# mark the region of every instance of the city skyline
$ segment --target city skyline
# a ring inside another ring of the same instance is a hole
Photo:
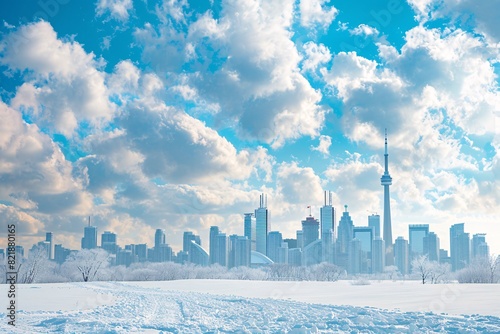
[[[349,2],[316,0],[287,0],[272,2],[260,0],[170,1],[161,0],[120,2],[124,6],[113,6],[114,1],[6,3],[0,14],[0,118],[4,120],[0,140],[0,217],[5,224],[17,223],[17,242],[28,246],[44,239],[46,230],[54,233],[54,241],[76,250],[82,245],[81,232],[89,217],[99,231],[115,231],[122,243],[148,243],[157,229],[164,229],[170,245],[176,250],[183,248],[183,232],[189,230],[208,241],[210,226],[224,226],[225,234],[241,234],[242,215],[259,208],[257,197],[267,193],[271,230],[280,230],[283,238],[295,238],[297,227],[311,209],[319,219],[325,189],[330,190],[338,221],[346,204],[354,225],[366,225],[367,216],[376,213],[384,220],[384,196],[380,178],[384,173],[384,135],[386,127],[390,145],[390,205],[393,240],[406,235],[409,224],[429,224],[444,245],[450,244],[449,226],[465,223],[469,234],[486,233],[493,254],[500,254],[500,141],[498,59],[500,38],[498,22],[487,14],[500,10],[500,3],[489,0],[473,6],[471,2],[399,0]],[[6,229],[0,230],[0,247],[6,247]]]

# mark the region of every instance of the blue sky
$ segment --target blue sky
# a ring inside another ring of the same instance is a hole
[[[0,139],[0,214],[5,222],[18,221],[20,242],[29,246],[51,230],[57,242],[76,249],[89,214],[100,232],[111,230],[117,233],[119,244],[152,242],[155,228],[166,228],[168,243],[180,250],[182,232],[188,229],[200,235],[206,247],[209,226],[218,225],[225,233],[243,234],[243,214],[256,208],[260,192],[268,193],[273,228],[292,238],[311,205],[318,216],[323,189],[332,190],[338,210],[347,204],[356,226],[366,225],[369,213],[382,213],[383,132],[388,127],[394,236],[408,236],[408,223],[428,223],[440,237],[442,248],[449,249],[449,225],[464,222],[468,233],[486,233],[493,253],[500,253],[499,114],[498,70],[500,27],[492,13],[498,13],[500,6],[496,1],[411,0],[369,1],[284,0],[274,1],[241,0],[205,1],[166,0],[160,1],[104,0],[83,3],[72,0],[53,0],[34,2],[1,3],[0,20],[0,111],[2,119]]]

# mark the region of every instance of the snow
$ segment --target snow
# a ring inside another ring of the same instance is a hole
[[[17,285],[18,308],[16,329],[7,325],[5,313],[1,314],[0,333],[52,333],[57,332],[80,333],[328,333],[332,332],[371,333],[410,333],[421,332],[500,333],[500,307],[498,300],[500,285],[462,285],[458,284],[422,285],[414,281],[393,282],[387,281],[373,282],[369,285],[353,285],[349,281],[329,282],[281,282],[257,281],[192,280],[157,282],[103,282]],[[0,285],[0,295],[7,296],[7,285]],[[2,298],[1,310],[6,310],[6,298]]]

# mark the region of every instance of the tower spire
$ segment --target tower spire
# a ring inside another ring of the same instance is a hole
[[[388,168],[388,156],[387,133],[387,129],[385,129],[385,154],[384,152],[385,169],[384,173],[381,178],[381,184],[384,188],[384,203],[383,234],[383,238],[385,242],[386,250],[386,266],[393,265],[394,261],[393,250],[392,227],[391,217],[390,202],[390,192],[389,188],[392,183],[392,178],[389,173]]]

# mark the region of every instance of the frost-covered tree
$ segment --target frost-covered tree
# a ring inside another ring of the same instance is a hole
[[[99,278],[99,275],[102,270],[108,267],[109,263],[109,253],[101,249],[84,249],[70,254],[63,265],[65,268],[67,274],[72,275],[75,273],[85,282],[94,280]]]
[[[40,246],[36,246],[31,249],[29,253],[28,258],[21,262],[18,268],[18,275],[17,282],[19,283],[30,284],[36,282],[38,278],[43,271],[47,270],[51,267],[51,263],[47,256],[47,251],[44,247]]]
[[[411,263],[412,271],[414,273],[421,279],[422,283],[422,284],[426,284],[427,279],[431,276],[433,264],[428,260],[427,255],[421,255],[413,259]]]
[[[384,270],[384,272],[390,280],[391,280],[395,279],[398,275],[399,271],[397,266],[393,265],[389,266],[385,266],[383,272]]]
[[[336,281],[340,279],[345,274],[345,270],[342,268],[330,263],[323,262],[319,264],[315,265],[310,268],[313,279],[317,281]]]
[[[435,261],[431,261],[429,265],[430,265],[430,279],[432,284],[435,284],[448,281],[449,279],[449,275],[451,271],[451,267],[450,264],[444,263],[439,263]]]
[[[500,283],[500,256],[493,256],[487,257],[480,257],[473,259],[469,265],[465,268],[461,270],[457,273],[457,280],[461,283]]]

